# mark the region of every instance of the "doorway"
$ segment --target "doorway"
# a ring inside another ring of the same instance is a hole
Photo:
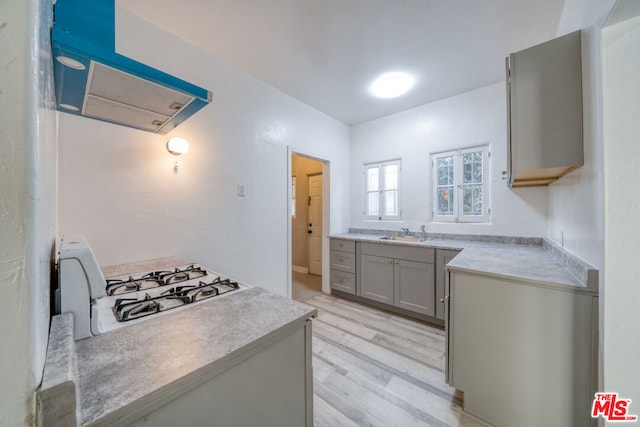
[[[325,163],[316,159],[292,152],[291,159],[291,292],[291,298],[300,301],[305,301],[322,293],[323,249],[324,238],[326,231],[324,226],[325,220],[323,213],[325,201],[325,192],[323,187]]]

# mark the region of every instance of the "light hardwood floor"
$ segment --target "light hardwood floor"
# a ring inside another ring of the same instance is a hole
[[[292,275],[292,298],[297,301],[304,302],[311,298],[322,294],[322,276],[297,272],[293,270]]]
[[[444,426],[483,427],[487,425],[460,411],[462,396],[444,382],[444,331],[435,327],[363,305],[323,294],[305,301],[318,309],[319,317],[313,320],[314,418],[316,427],[359,426]]]

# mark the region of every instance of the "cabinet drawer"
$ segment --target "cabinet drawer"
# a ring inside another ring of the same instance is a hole
[[[361,245],[361,253],[364,254],[413,261],[429,263],[434,263],[435,259],[435,252],[433,248],[420,247],[403,245],[404,244],[394,244],[372,243],[363,242]]]
[[[330,274],[330,287],[333,289],[352,294],[355,294],[355,274],[351,273],[347,273],[340,271],[331,269]]]
[[[330,249],[333,250],[341,251],[346,252],[355,252],[355,241],[351,241],[339,239],[330,239]]]
[[[331,250],[330,257],[330,268],[350,273],[355,273],[355,253]]]

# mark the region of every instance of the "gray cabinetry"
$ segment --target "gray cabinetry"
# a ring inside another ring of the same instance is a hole
[[[590,407],[597,385],[597,316],[598,300],[596,296],[566,289],[556,289],[517,279],[508,279],[459,271],[450,271],[448,317],[446,327],[448,384],[464,392],[464,410],[495,425],[504,426],[594,426],[597,420],[590,418]],[[506,389],[509,393],[498,393]]]
[[[360,282],[359,295],[369,299],[388,304],[393,305],[394,291],[394,269],[393,258],[383,257],[367,254],[361,254]]]
[[[408,310],[431,316],[434,316],[434,263],[400,260],[394,260],[394,305]]]
[[[435,292],[436,290],[435,301],[436,306],[435,311],[435,316],[437,319],[444,320],[445,316],[445,297],[446,275],[447,273],[446,268],[446,264],[454,258],[460,251],[456,250],[436,249],[436,265]]]
[[[379,302],[433,317],[435,313],[435,293],[434,250],[430,248],[416,247],[387,244],[361,243],[358,282],[358,295]]]
[[[337,239],[330,239],[330,288],[352,294],[356,294],[356,279],[355,275],[356,267],[356,246],[354,241],[349,241]]]
[[[509,156],[508,163],[509,185],[514,187],[547,185],[572,170],[583,165],[583,130],[581,42],[581,33],[578,31],[512,54],[507,59],[507,99]]]
[[[304,328],[297,328],[288,335],[267,346],[259,352],[245,359],[246,353],[237,357],[244,360],[205,382],[200,373],[191,381],[204,383],[186,393],[182,390],[170,396],[162,393],[156,410],[147,414],[130,424],[128,422],[120,424],[141,427],[172,427],[181,425],[200,426],[214,425],[219,426],[245,426],[272,425],[292,427],[304,426],[313,427],[313,380],[311,346],[311,321],[309,320]],[[121,425],[105,421],[104,425]]]

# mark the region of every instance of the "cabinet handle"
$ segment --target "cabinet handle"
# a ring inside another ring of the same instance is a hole
[[[394,264],[398,264],[398,261],[396,260],[394,260]]]
[[[388,260],[388,263],[391,264],[393,263],[393,260]]]
[[[445,303],[445,299],[443,298],[441,298],[440,301],[441,303]]]

